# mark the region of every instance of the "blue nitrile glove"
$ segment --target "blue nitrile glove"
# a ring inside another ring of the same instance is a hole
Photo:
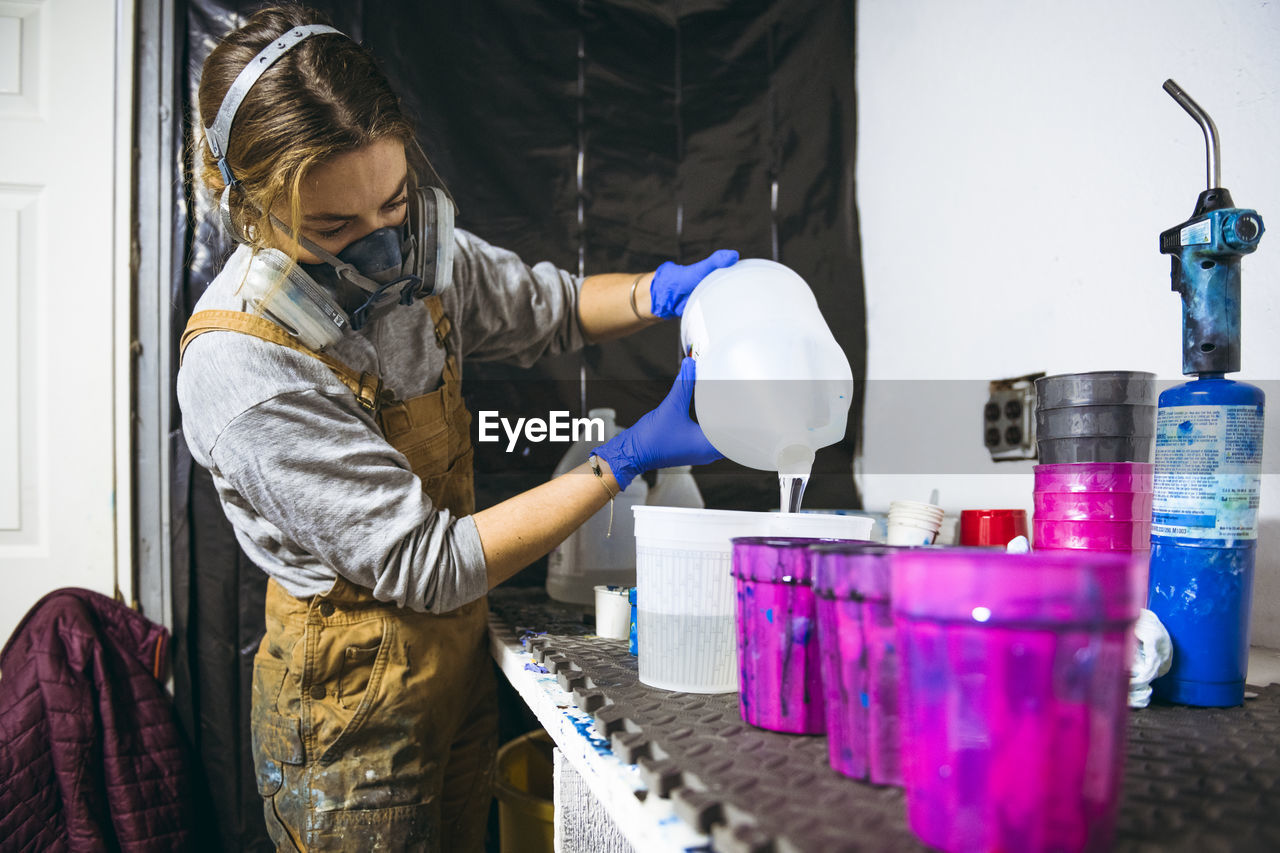
[[[707,440],[700,426],[690,419],[689,410],[695,383],[695,359],[685,358],[670,392],[657,407],[643,416],[632,426],[593,450],[594,454],[608,463],[621,490],[625,490],[638,474],[659,468],[710,463],[724,457]]]
[[[669,318],[681,316],[690,294],[706,275],[716,269],[733,265],[740,258],[737,250],[717,250],[705,259],[691,265],[680,265],[670,261],[665,262],[658,267],[650,286],[651,311],[657,318]]]

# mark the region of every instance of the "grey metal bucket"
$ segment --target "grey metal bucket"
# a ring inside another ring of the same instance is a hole
[[[1148,463],[1152,461],[1153,436],[1090,436],[1086,435],[1047,439],[1037,438],[1039,461],[1044,464],[1052,464],[1086,462],[1137,462]]]
[[[1095,405],[1054,408],[1037,408],[1036,417],[1037,437],[1041,439],[1055,439],[1076,436],[1153,436],[1155,431],[1156,405]]]
[[[1121,405],[1156,405],[1156,377],[1154,373],[1135,371],[1099,371],[1043,377],[1034,381],[1038,408],[1051,409],[1072,406]]]

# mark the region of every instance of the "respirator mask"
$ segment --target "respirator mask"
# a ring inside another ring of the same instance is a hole
[[[439,186],[410,189],[405,222],[399,226],[381,228],[351,243],[335,256],[299,234],[297,243],[321,261],[317,263],[295,263],[282,251],[269,248],[255,250],[239,293],[252,308],[262,312],[309,348],[320,350],[340,340],[349,328],[355,330],[399,305],[408,305],[447,289],[452,279],[455,207],[449,195]],[[291,28],[266,47],[242,70],[226,94],[213,124],[206,128],[206,138],[226,184],[219,203],[222,225],[237,242],[249,242],[231,216],[231,195],[240,188],[225,159],[229,136],[237,109],[258,77],[287,51],[310,35],[341,32],[324,24]],[[273,215],[270,221],[287,234],[290,230]],[[419,148],[422,161],[431,167]]]

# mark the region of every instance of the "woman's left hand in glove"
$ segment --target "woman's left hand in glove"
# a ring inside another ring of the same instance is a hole
[[[735,250],[721,250],[714,252],[705,259],[689,265],[681,265],[668,261],[659,266],[650,285],[650,309],[655,317],[664,318],[680,317],[692,291],[708,274],[717,269],[733,265],[738,261],[739,253]]]

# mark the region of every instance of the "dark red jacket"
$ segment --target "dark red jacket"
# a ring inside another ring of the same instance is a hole
[[[190,762],[170,699],[159,679],[167,647],[168,632],[120,603],[90,590],[67,588],[47,594],[25,616],[0,654],[0,851],[163,851],[192,849],[192,807]]]

